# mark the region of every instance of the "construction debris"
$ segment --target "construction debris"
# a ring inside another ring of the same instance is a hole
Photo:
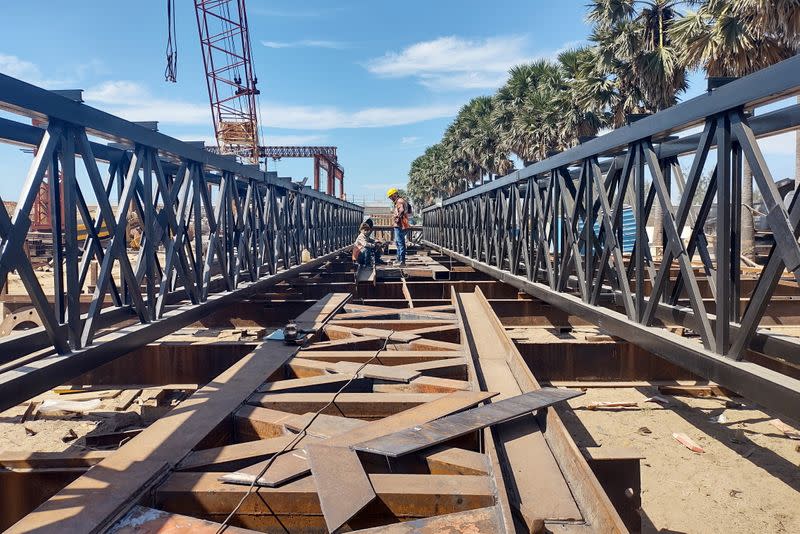
[[[38,413],[44,415],[51,415],[63,413],[85,413],[99,408],[102,402],[98,399],[82,401],[54,400],[49,399],[42,402],[38,409]]]
[[[638,407],[638,402],[612,401],[594,401],[583,407],[590,410],[596,410],[600,408],[617,408],[634,407]]]
[[[800,440],[800,432],[794,428],[788,425],[779,419],[774,419],[768,422],[774,427],[781,431],[784,435],[790,439],[795,440]]]
[[[685,434],[683,433],[673,433],[672,436],[676,440],[690,450],[696,453],[705,453],[704,449]]]

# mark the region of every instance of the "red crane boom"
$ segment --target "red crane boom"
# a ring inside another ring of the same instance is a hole
[[[268,147],[259,145],[257,95],[261,93],[257,88],[257,79],[254,74],[245,0],[195,0],[195,8],[216,138],[218,146],[209,149],[222,154],[233,154],[252,164],[258,164],[260,158],[305,157],[314,158],[314,188],[320,190],[320,171],[324,170],[327,176],[326,193],[336,195],[336,181],[340,183],[339,196],[344,199],[344,170],[338,162],[335,147]]]
[[[245,0],[195,0],[196,14],[216,138],[222,154],[234,154],[251,163],[258,164],[259,142],[256,97],[259,93],[253,69],[252,57],[245,4]]]

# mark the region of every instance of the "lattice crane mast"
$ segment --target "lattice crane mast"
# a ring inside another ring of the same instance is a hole
[[[326,192],[331,195],[336,194],[336,182],[339,181],[339,197],[344,198],[344,170],[338,161],[335,146],[316,147],[300,146],[259,146],[259,124],[256,98],[260,93],[253,67],[245,0],[195,0],[195,8],[214,126],[218,147],[208,147],[213,151],[223,154],[232,154],[251,164],[258,164],[260,158],[274,158],[295,157],[314,158],[314,188],[320,191],[320,176],[323,169],[327,177]],[[170,28],[170,39],[168,43],[168,80],[175,81],[174,62],[178,53],[172,49],[172,34],[174,23],[172,12],[173,7],[168,2],[168,13]]]
[[[216,138],[221,153],[237,155],[249,163],[258,164],[259,156],[259,141],[256,97],[260,92],[257,88],[258,79],[254,75],[245,0],[195,0],[195,8]]]

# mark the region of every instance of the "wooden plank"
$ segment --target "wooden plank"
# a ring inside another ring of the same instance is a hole
[[[434,421],[414,426],[377,438],[352,445],[357,450],[393,457],[397,457],[439,444],[489,426],[497,425],[581,395],[584,392],[551,388],[546,388],[525,393],[494,402],[459,413],[450,415]]]
[[[404,297],[408,303],[408,308],[413,309],[414,307],[414,303],[411,295],[408,288],[405,278],[401,278],[402,290]]]
[[[130,389],[121,392],[115,399],[115,404],[114,409],[117,411],[124,411],[128,409],[133,402],[139,395],[142,391],[139,389]]]
[[[402,382],[408,382],[419,376],[421,372],[411,369],[373,364],[362,364],[350,362],[338,362],[327,365],[328,370],[336,373],[340,373],[351,377],[357,375],[360,377],[378,379],[387,381]]]
[[[356,452],[347,447],[331,447],[320,444],[306,445],[305,449],[327,528],[331,532],[335,532],[377,497]]]
[[[183,402],[178,410],[172,410],[110,456],[93,467],[88,474],[81,476],[12,527],[12,532],[95,532],[107,527],[134,504],[135,498],[153,485],[233,412],[265,379],[281,367],[299,348],[276,342],[263,342],[252,352],[241,359]],[[349,300],[351,294],[329,294],[300,315],[296,322],[305,325],[304,329],[316,331]]]
[[[405,393],[389,394],[367,393],[341,393],[333,404],[327,407],[323,413],[348,417],[371,419],[386,417],[440,398],[443,394],[421,394]],[[326,406],[333,399],[334,393],[266,393],[255,395],[248,400],[249,404],[280,411],[301,414],[308,412],[315,412]]]
[[[494,504],[494,492],[489,477],[480,476],[418,475],[412,474],[369,474],[369,479],[378,497],[379,504],[400,519],[427,516],[490,506]],[[157,489],[155,497],[156,505],[163,510],[200,517],[228,514],[247,492],[247,486],[222,483],[218,479],[219,473],[183,473],[174,473]],[[322,513],[312,477],[305,477],[276,488],[261,488],[247,496],[240,510],[239,515],[275,515],[279,516],[316,515],[321,517]],[[378,512],[384,517],[385,512]]]
[[[117,522],[111,530],[111,534],[179,534],[183,533],[190,534],[216,534],[222,526],[220,523],[213,522],[179,514],[175,514],[141,506],[136,506]],[[233,534],[255,534],[256,531],[232,526],[226,526],[223,532]]]

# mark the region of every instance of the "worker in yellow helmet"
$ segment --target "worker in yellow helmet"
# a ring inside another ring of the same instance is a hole
[[[406,199],[400,196],[398,189],[394,188],[390,188],[387,192],[387,197],[394,203],[393,218],[393,226],[394,238],[397,249],[397,257],[394,264],[398,266],[404,266],[406,258],[406,243],[405,241],[406,231],[410,226],[408,218],[411,213],[411,205]]]

